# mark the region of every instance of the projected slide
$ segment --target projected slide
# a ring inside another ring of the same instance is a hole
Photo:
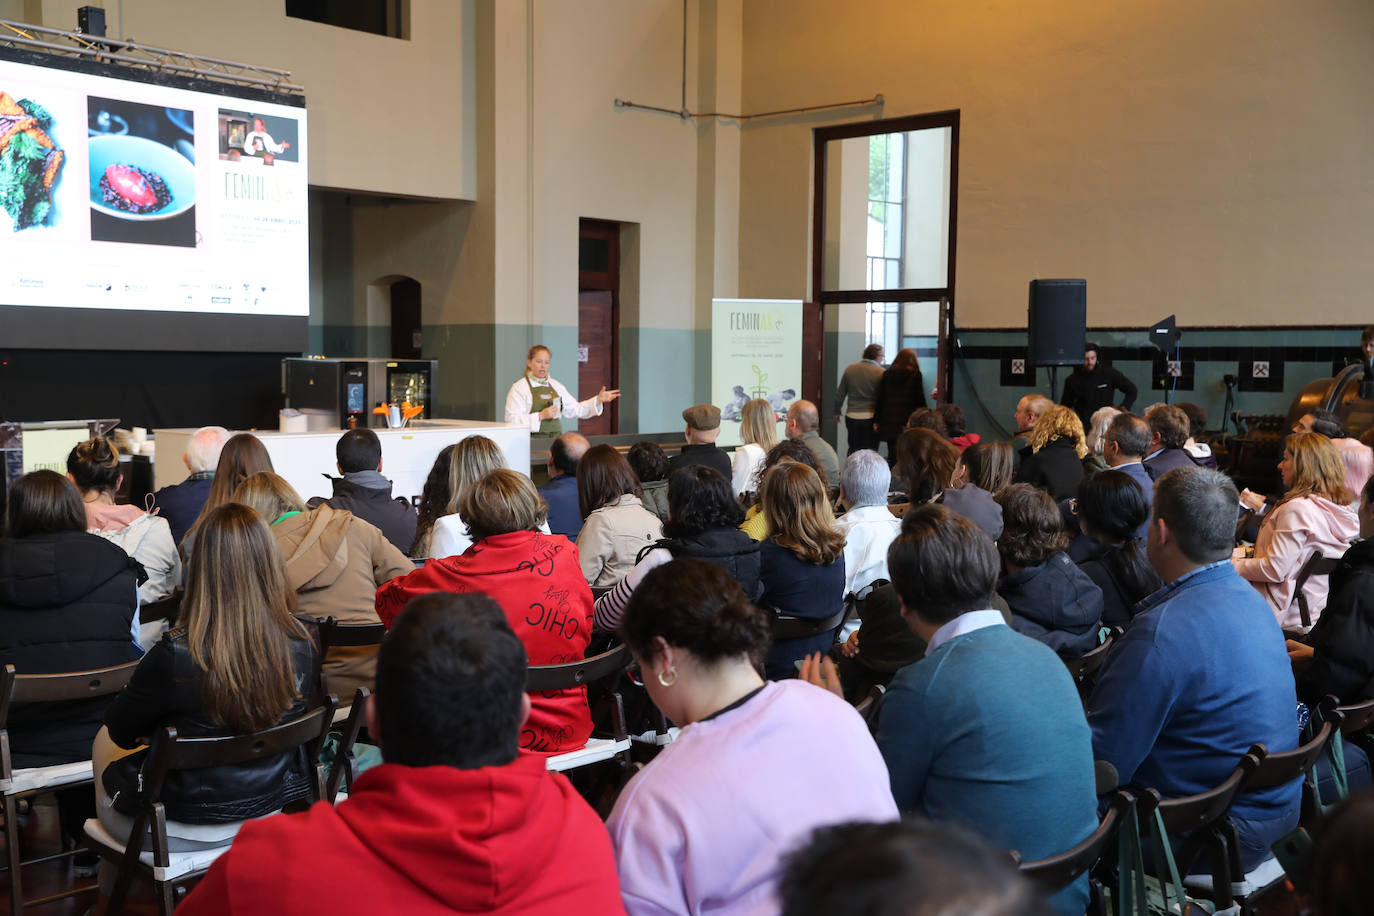
[[[0,60],[0,305],[289,316],[308,315],[308,263],[306,113],[302,108]]]

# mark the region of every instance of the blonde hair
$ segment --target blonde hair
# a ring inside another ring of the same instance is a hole
[[[496,535],[519,531],[536,530],[547,519],[548,505],[527,476],[506,468],[498,468],[488,473],[466,490],[460,501],[459,512],[474,542]]]
[[[181,615],[193,661],[202,672],[202,700],[211,719],[242,734],[274,726],[300,696],[291,658],[291,640],[309,638],[292,615],[281,553],[265,521],[245,505],[227,503],[204,516],[197,544],[191,556]]]
[[[766,399],[756,398],[746,403],[742,408],[740,434],[744,443],[758,445],[766,452],[772,449],[777,443],[777,423],[775,413],[770,403]]]
[[[505,467],[504,455],[494,441],[485,436],[473,435],[456,442],[449,464],[449,500],[445,510],[446,514],[462,514],[459,505],[465,492],[491,471]]]
[[[1354,495],[1345,484],[1347,469],[1336,446],[1326,436],[1316,433],[1293,433],[1285,440],[1285,450],[1293,461],[1293,481],[1281,502],[1308,496],[1322,497],[1340,505],[1349,505],[1354,499]]]
[[[1107,405],[1096,410],[1090,417],[1090,430],[1087,437],[1087,444],[1091,452],[1101,456],[1104,450],[1107,430],[1115,416],[1122,411],[1117,406]]]
[[[1040,416],[1029,437],[1029,443],[1033,453],[1038,452],[1051,441],[1062,438],[1070,439],[1073,443],[1076,454],[1081,459],[1088,454],[1082,423],[1074,411],[1062,405],[1052,405]]]
[[[286,480],[272,472],[260,472],[247,477],[235,490],[232,497],[233,501],[251,508],[270,525],[289,512],[302,512],[306,510],[305,502]]]
[[[199,515],[187,533],[186,538],[190,537],[192,532],[197,532],[202,521],[212,510],[231,501],[233,492],[244,479],[255,473],[274,470],[270,457],[261,441],[249,433],[239,433],[227,439],[221,451],[207,499]]]
[[[761,486],[761,506],[773,540],[808,562],[819,565],[830,565],[841,555],[846,538],[832,526],[826,488],[813,468],[785,459],[765,474]]]

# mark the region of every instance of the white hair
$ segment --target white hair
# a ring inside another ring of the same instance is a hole
[[[851,507],[872,506],[886,506],[891,479],[891,472],[887,463],[876,451],[865,449],[849,454],[840,475],[840,483],[845,499]]]
[[[219,426],[206,426],[196,430],[190,438],[185,455],[189,470],[193,473],[215,470],[218,464],[221,451],[230,434],[228,430]]]
[[[1100,456],[1103,454],[1107,429],[1116,415],[1123,411],[1115,406],[1109,405],[1100,408],[1091,415],[1089,432],[1087,442],[1090,451]]]

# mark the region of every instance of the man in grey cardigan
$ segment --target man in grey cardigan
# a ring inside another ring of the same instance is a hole
[[[883,374],[882,364],[883,348],[877,344],[870,344],[863,351],[862,359],[846,367],[842,376],[837,390],[835,403],[837,412],[844,408],[844,420],[848,438],[848,455],[863,449],[876,449],[878,444],[873,424],[876,391]],[[849,404],[845,409],[846,398]]]

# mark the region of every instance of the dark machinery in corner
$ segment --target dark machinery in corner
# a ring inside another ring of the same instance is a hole
[[[1366,380],[1361,364],[1348,365],[1333,377],[1313,380],[1304,386],[1294,400],[1286,417],[1279,415],[1235,415],[1238,435],[1226,437],[1224,447],[1231,455],[1230,472],[1238,486],[1264,493],[1278,493],[1281,489],[1277,467],[1282,454],[1284,439],[1302,416],[1314,410],[1323,409],[1333,411],[1340,420],[1347,436],[1357,439],[1374,425],[1374,380]]]

